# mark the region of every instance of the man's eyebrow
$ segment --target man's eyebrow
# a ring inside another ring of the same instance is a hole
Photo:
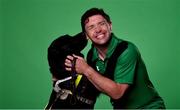
[[[95,25],[91,25],[87,26],[87,29],[93,28],[94,26]]]
[[[107,21],[104,20],[102,21],[98,22],[100,23],[105,23]]]

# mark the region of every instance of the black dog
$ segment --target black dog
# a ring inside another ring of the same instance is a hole
[[[67,56],[68,55],[70,55],[75,54],[83,57],[83,55],[81,52],[85,47],[87,44],[87,40],[84,34],[82,33],[78,33],[77,35],[73,36],[65,35],[58,38],[54,40],[51,44],[48,49],[48,61],[50,69],[50,73],[51,72],[54,79],[53,88],[54,86],[54,88],[51,94],[48,105],[47,104],[46,109],[92,109],[94,106],[95,101],[96,97],[91,97],[89,96],[94,96],[92,90],[94,90],[94,86],[83,76],[80,81],[79,85],[76,88],[75,83],[75,81],[77,77],[77,73],[73,72],[69,72],[65,70],[65,66],[64,63]],[[75,64],[75,61],[71,62]]]
[[[55,78],[60,79],[67,78],[65,77],[70,76],[70,73],[65,70],[64,63],[67,56],[68,55],[77,54],[75,55],[83,56],[83,54],[81,52],[85,47],[87,44],[87,40],[83,33],[78,33],[77,35],[73,36],[65,35],[61,36],[53,41],[49,47],[48,50],[48,60],[50,68],[50,71]]]

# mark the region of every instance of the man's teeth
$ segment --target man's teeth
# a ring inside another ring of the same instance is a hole
[[[96,38],[101,38],[105,35],[102,34],[100,34],[96,36],[98,37]]]

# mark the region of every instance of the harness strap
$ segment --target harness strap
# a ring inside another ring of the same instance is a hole
[[[127,49],[128,45],[127,41],[123,41],[118,44],[110,58],[108,60],[107,67],[104,74],[103,74],[104,76],[109,78],[113,80],[114,78],[114,73],[118,57]],[[93,51],[93,47],[94,49],[93,44],[89,52],[88,53],[87,57],[87,61],[90,66],[96,70],[97,70],[96,65],[96,61],[92,61]],[[98,92],[97,95],[101,92],[97,91],[95,92]]]
[[[114,73],[117,61],[118,61],[118,57],[125,51],[128,46],[128,45],[127,41],[122,41],[122,42],[118,44],[113,53],[109,59],[107,65],[107,67],[105,71],[104,76],[105,76],[113,80],[114,78]]]

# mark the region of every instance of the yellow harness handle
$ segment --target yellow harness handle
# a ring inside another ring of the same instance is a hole
[[[82,77],[82,75],[78,74],[76,79],[75,82],[76,87],[77,87]]]
[[[77,87],[82,77],[82,75],[78,74],[76,79],[75,82],[75,86]],[[72,91],[70,91],[71,96],[72,95]]]

